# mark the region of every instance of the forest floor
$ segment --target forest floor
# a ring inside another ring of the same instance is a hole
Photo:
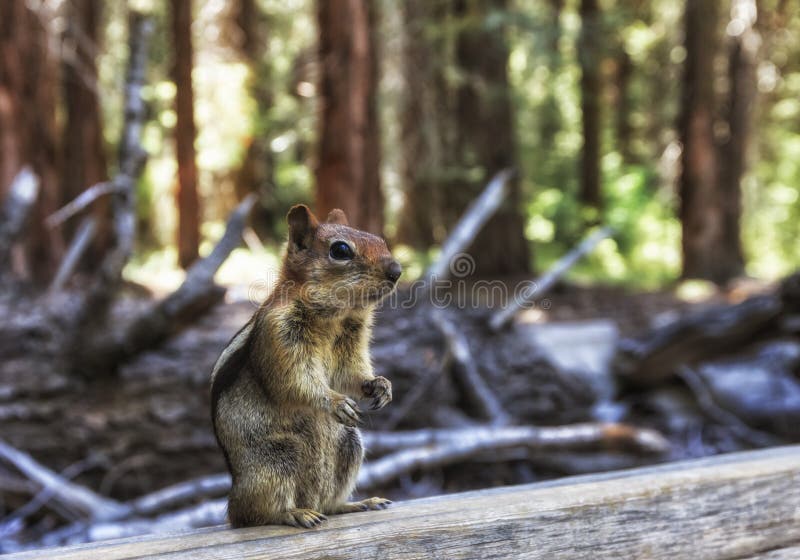
[[[225,465],[210,426],[209,373],[222,348],[257,308],[246,298],[217,306],[192,327],[122,367],[118,378],[87,381],[70,378],[62,370],[47,329],[43,329],[25,301],[5,302],[1,312],[5,323],[16,324],[14,340],[5,335],[0,342],[0,438],[15,448],[29,453],[40,463],[59,472],[68,472],[74,481],[119,500],[127,500],[191,478],[225,471]],[[556,424],[590,420],[592,399],[580,396],[586,390],[581,379],[534,370],[539,350],[515,348],[513,341],[487,361],[485,349],[498,345],[474,326],[481,312],[461,311],[465,328],[488,382],[499,390],[501,399],[517,423]],[[368,415],[366,429],[384,429],[392,409],[424,374],[437,368],[441,358],[441,338],[417,309],[382,309],[377,314],[373,350],[377,374],[384,374],[393,381],[395,402],[386,409]],[[677,298],[672,292],[633,293],[620,288],[563,286],[548,295],[548,310],[539,312],[535,321],[553,324],[599,319],[613,321],[622,336],[634,336],[655,324],[672,318],[695,306]],[[565,474],[557,466],[522,462],[488,463],[479,461],[399,480],[395,486],[380,489],[392,499],[549,478]],[[459,400],[440,385],[433,385],[432,394],[420,401],[420,409],[405,418],[395,419],[393,428],[404,429],[427,427],[436,421],[435,409]],[[30,493],[13,491],[13,474],[0,470],[1,494],[0,514],[5,515],[27,502]],[[124,316],[145,306],[150,299],[130,293],[116,311]],[[673,459],[692,454],[683,451],[670,454]]]

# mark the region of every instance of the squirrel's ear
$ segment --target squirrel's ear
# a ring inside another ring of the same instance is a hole
[[[290,248],[305,249],[309,247],[314,234],[318,226],[318,220],[306,205],[300,204],[292,207],[287,215],[287,220],[289,227],[289,236]]]
[[[348,220],[344,212],[340,209],[336,208],[336,209],[331,210],[327,217],[327,223],[343,225],[348,226],[349,224]]]

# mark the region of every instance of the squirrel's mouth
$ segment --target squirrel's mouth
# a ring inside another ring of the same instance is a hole
[[[395,290],[396,286],[393,284],[382,284],[375,290],[370,290],[365,296],[365,300],[372,303],[377,302],[389,295]]]

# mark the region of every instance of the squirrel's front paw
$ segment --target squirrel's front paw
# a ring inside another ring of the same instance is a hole
[[[342,424],[349,427],[355,427],[362,423],[360,416],[361,411],[355,401],[348,397],[342,396],[333,402],[332,411],[337,420]]]
[[[392,399],[392,387],[390,381],[384,377],[379,376],[362,383],[362,391],[365,397],[372,398],[371,410],[375,410],[380,409],[387,405]]]

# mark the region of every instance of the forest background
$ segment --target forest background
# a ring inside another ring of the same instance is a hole
[[[411,279],[419,275],[459,216],[495,172],[509,166],[519,170],[510,200],[479,236],[473,249],[481,275],[510,276],[544,269],[598,223],[610,225],[618,232],[572,273],[572,277],[654,290],[682,277],[708,279],[721,285],[744,273],[769,280],[782,276],[800,265],[800,204],[800,11],[792,0],[666,1],[541,0],[331,1],[278,0],[105,2],[97,0],[31,1],[3,5],[0,126],[0,195],[4,195],[24,162],[31,162],[43,185],[24,252],[15,254],[16,272],[40,284],[51,281],[79,220],[52,229],[42,220],[86,189],[113,176],[122,124],[129,7],[151,14],[155,22],[143,95],[148,109],[142,143],[149,156],[137,189],[137,252],[125,276],[166,290],[180,283],[181,269],[212,248],[231,209],[251,191],[259,195],[252,242],[264,247],[254,261],[246,250],[235,253],[222,269],[221,278],[258,280],[267,261],[275,266],[285,234],[284,215],[291,204],[305,201],[322,213],[334,206],[345,208],[354,224],[387,236]],[[106,222],[81,266],[95,267],[109,243]],[[93,209],[99,219],[110,220],[109,206],[100,199]]]

